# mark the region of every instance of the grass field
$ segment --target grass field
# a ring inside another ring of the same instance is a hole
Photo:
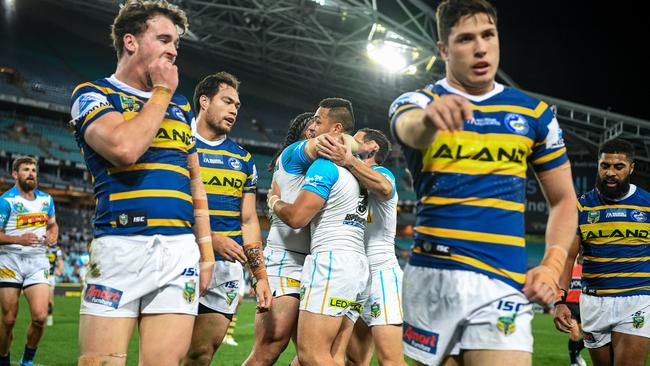
[[[40,346],[35,360],[37,365],[52,366],[65,366],[76,365],[76,358],[78,354],[78,320],[79,298],[56,297],[54,326],[48,327]],[[539,314],[534,318],[533,329],[535,340],[533,365],[548,366],[568,365],[567,344],[567,336],[556,331],[552,324],[552,319],[549,315]],[[225,366],[238,365],[246,358],[252,346],[253,336],[253,321],[255,308],[253,302],[245,301],[240,308],[239,320],[235,335],[239,346],[235,347],[226,345],[222,345],[218,351],[212,364]],[[21,308],[14,334],[15,336],[12,348],[12,363],[16,364],[22,353],[29,316],[27,305],[23,298],[20,305]],[[137,365],[138,354],[137,343],[134,338],[130,343],[127,365]],[[288,365],[295,354],[291,344],[276,364],[281,365]],[[591,366],[586,350],[583,354]]]

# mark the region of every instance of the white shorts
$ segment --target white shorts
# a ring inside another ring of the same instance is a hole
[[[394,267],[372,273],[370,293],[368,299],[363,306],[362,320],[369,326],[376,326],[393,324],[398,325],[403,323],[402,300],[402,282],[403,272],[399,265],[394,266]]]
[[[225,314],[235,314],[239,300],[239,294],[240,288],[244,287],[243,278],[243,266],[238,262],[230,262],[221,260],[215,262],[211,286],[205,294],[199,300],[200,304],[212,310]]]
[[[303,266],[305,261],[305,255],[292,251],[282,249],[274,248],[267,246],[264,250],[264,254],[269,285],[272,294],[276,297],[293,294],[300,295],[300,282],[302,275]]]
[[[151,314],[174,313],[196,315],[198,310],[199,252],[193,234],[170,236],[157,235],[151,236],[106,236],[95,239],[91,244],[90,259],[87,265],[86,288],[83,290],[80,313],[90,315],[106,317],[137,317],[141,314]]]
[[[446,356],[459,354],[463,350],[507,350],[533,352],[533,341],[531,329],[531,323],[533,316],[532,305],[520,291],[504,283],[475,272],[458,270],[449,270],[407,265],[404,272],[403,302],[404,318],[403,342],[405,355],[430,366],[440,364]]]
[[[6,251],[0,251],[0,286],[22,288],[41,283],[48,284],[49,271],[50,265],[46,256],[41,253],[36,253],[25,254]]]
[[[347,251],[334,251],[330,250],[306,256],[301,283],[300,295],[301,299],[299,309],[318,314],[333,316],[343,316],[348,315],[354,322],[362,311],[362,305],[367,300],[368,294],[369,269],[366,256],[357,252]]]
[[[650,303],[650,296],[646,295],[623,296],[613,297],[582,294],[580,298],[580,311],[582,322],[582,326],[584,333],[584,343],[587,348],[596,348],[601,347],[611,342],[611,333],[616,332],[650,338]],[[648,320],[648,325],[644,322]]]

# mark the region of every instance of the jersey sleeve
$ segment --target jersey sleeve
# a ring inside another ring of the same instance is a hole
[[[316,193],[325,200],[327,200],[333,186],[338,179],[339,175],[336,165],[330,161],[325,159],[319,158],[310,166],[305,175],[305,181],[302,189]]]
[[[258,177],[256,166],[254,160],[251,155],[251,157],[247,163],[247,167],[248,167],[247,171],[248,175],[245,183],[243,189],[243,193],[254,193],[256,192]]]
[[[11,213],[11,206],[7,200],[3,198],[0,198],[0,228],[2,228],[6,227],[8,221]]]
[[[396,181],[394,176],[391,171],[384,167],[375,165],[372,168],[382,174],[391,184],[393,188],[393,198],[397,192]]]
[[[281,157],[283,166],[286,171],[291,174],[305,174],[309,168],[312,163],[304,152],[305,146],[308,142],[308,140],[301,140],[290,145],[282,151]]]
[[[425,88],[417,91],[404,93],[394,100],[389,109],[389,117],[391,133],[396,140],[400,141],[395,132],[395,126],[399,117],[406,112],[416,109],[424,109],[425,107],[436,100],[438,96],[430,90]]]
[[[195,123],[195,117],[190,104],[184,96],[183,98],[186,103],[181,107],[187,123],[190,127],[190,131]],[[192,136],[191,143],[187,151],[189,155],[190,154],[197,152],[196,147],[196,140],[195,136]]]
[[[48,206],[48,217],[51,218],[55,216],[55,210],[54,201],[52,196],[49,196],[50,201]]]
[[[105,93],[91,83],[86,83],[78,86],[73,92],[71,102],[71,115],[72,119],[70,122],[76,133],[82,138],[86,128],[106,113],[117,111]]]
[[[563,132],[556,118],[550,108],[547,107],[537,121],[535,143],[533,147],[533,151],[529,159],[535,172],[539,173],[545,171],[558,167],[568,161],[568,158],[563,138]]]

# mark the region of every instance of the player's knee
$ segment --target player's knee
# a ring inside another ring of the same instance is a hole
[[[41,328],[46,325],[45,324],[47,319],[48,313],[45,311],[41,312],[33,313],[31,322],[33,326]]]
[[[202,346],[194,347],[190,348],[185,359],[184,365],[191,366],[209,365],[213,354],[216,348],[210,345],[200,345]]]
[[[324,355],[320,355],[319,353],[315,351],[313,347],[299,347],[298,354],[298,360],[301,366],[314,366],[321,365],[325,363],[322,359]],[[329,354],[325,355],[329,356]]]
[[[2,315],[2,323],[5,329],[5,330],[9,331],[13,329],[15,325],[16,321],[16,313],[12,313],[8,312]]]

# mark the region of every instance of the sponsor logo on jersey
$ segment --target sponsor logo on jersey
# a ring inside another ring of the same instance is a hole
[[[438,333],[430,332],[413,326],[405,322],[403,324],[403,341],[413,347],[421,350],[428,353],[432,354],[436,354],[437,350],[437,346],[439,335]]]
[[[627,210],[625,209],[619,208],[615,208],[613,209],[608,209],[604,212],[606,212],[605,218],[623,218],[627,216]]]
[[[511,132],[522,135],[526,135],[529,130],[529,124],[527,120],[522,116],[518,114],[514,113],[509,113],[505,116],[504,121],[505,125]]]
[[[226,303],[229,305],[231,305],[236,297],[238,296],[238,292],[234,290],[226,292]]]
[[[202,157],[202,161],[207,164],[223,165],[223,155],[217,154],[213,154],[201,153]]]
[[[170,113],[176,118],[181,121],[186,122],[185,116],[184,115],[180,109],[176,106],[171,106],[170,109]]]
[[[361,313],[362,309],[362,304],[359,303],[351,300],[339,298],[331,297],[330,296],[328,306],[331,307],[345,309],[349,307],[350,309],[359,313]]]
[[[15,278],[16,276],[16,271],[12,269],[8,268],[0,268],[0,278]]]
[[[122,109],[126,112],[136,112],[140,110],[140,106],[138,102],[137,103],[134,99],[121,95],[120,96],[120,101]]]
[[[516,329],[515,324],[516,313],[512,313],[514,314],[511,316],[506,316],[498,317],[497,320],[497,329],[503,333],[504,335],[508,335],[514,333]]]
[[[630,229],[615,229],[610,231],[608,230],[604,230],[582,231],[583,240],[587,241],[586,240],[594,238],[650,238],[650,230]]]
[[[301,281],[290,278],[286,278],[287,287],[300,287],[300,282]]]
[[[119,227],[128,227],[143,226],[147,226],[147,217],[146,212],[142,211],[140,212],[126,212],[119,214],[117,219],[116,226]]]
[[[123,293],[123,291],[106,286],[95,284],[88,284],[85,293],[84,297],[84,301],[96,304],[107,306],[112,308],[117,309]]]
[[[591,224],[598,222],[600,219],[600,211],[589,211],[587,215],[587,221],[590,225]]]
[[[521,163],[525,162],[526,152],[525,150],[514,148],[507,149],[500,147],[497,148],[485,146],[476,151],[476,144],[470,147],[466,147],[461,144],[457,146],[454,150],[444,142],[434,153],[432,157],[434,158],[443,158],[459,160],[465,159],[490,162],[501,161]]]
[[[223,285],[225,288],[232,289],[238,289],[239,287],[239,281],[228,281],[223,284]]]
[[[48,213],[27,213],[25,214],[16,214],[16,228],[21,229],[19,228],[35,227],[46,226],[48,219]]]
[[[183,297],[188,303],[192,303],[195,301],[196,297],[196,282],[193,280],[189,280],[191,281],[185,282],[183,292]]]
[[[414,104],[421,108],[425,108],[431,100],[431,98],[422,93],[416,92],[408,92],[403,94],[394,101],[391,105],[389,111],[389,116],[393,115],[399,107],[409,104]]]
[[[244,181],[240,179],[232,177],[222,176],[216,176],[216,175],[208,180],[203,182],[206,185],[223,186],[227,186],[239,189],[244,185]]]
[[[370,310],[370,315],[375,318],[379,317],[381,315],[381,311],[380,306],[377,302],[375,302],[371,305]]]
[[[647,220],[647,214],[644,212],[638,210],[634,210],[630,213],[630,216],[634,221],[639,222],[646,222]]]
[[[184,268],[181,274],[183,276],[193,277],[198,276],[198,272],[196,268],[192,267],[186,267],[188,268]]]
[[[365,229],[366,225],[366,219],[363,218],[356,214],[347,214],[344,219],[343,222],[344,225],[348,225],[363,229]]]
[[[240,170],[242,169],[242,165],[240,161],[237,159],[232,157],[228,159],[228,164],[232,169],[236,170]]]
[[[638,329],[643,328],[645,321],[645,313],[642,311],[638,311],[632,315],[632,324],[634,328]]]
[[[486,126],[500,126],[501,122],[498,120],[494,118],[480,118],[476,119],[473,119],[466,121],[467,124],[481,127]]]
[[[547,135],[546,142],[546,149],[555,149],[560,148],[565,146],[563,138],[563,133],[558,122],[555,116],[552,121],[549,123],[548,128],[549,131]]]
[[[26,209],[22,202],[16,202],[14,205],[14,209],[17,213],[21,213],[25,211],[26,211]]]
[[[167,126],[163,126],[159,128],[154,140],[167,140],[178,141],[186,145],[192,145],[193,141],[193,137],[190,133],[172,128],[169,127],[165,128]]]

